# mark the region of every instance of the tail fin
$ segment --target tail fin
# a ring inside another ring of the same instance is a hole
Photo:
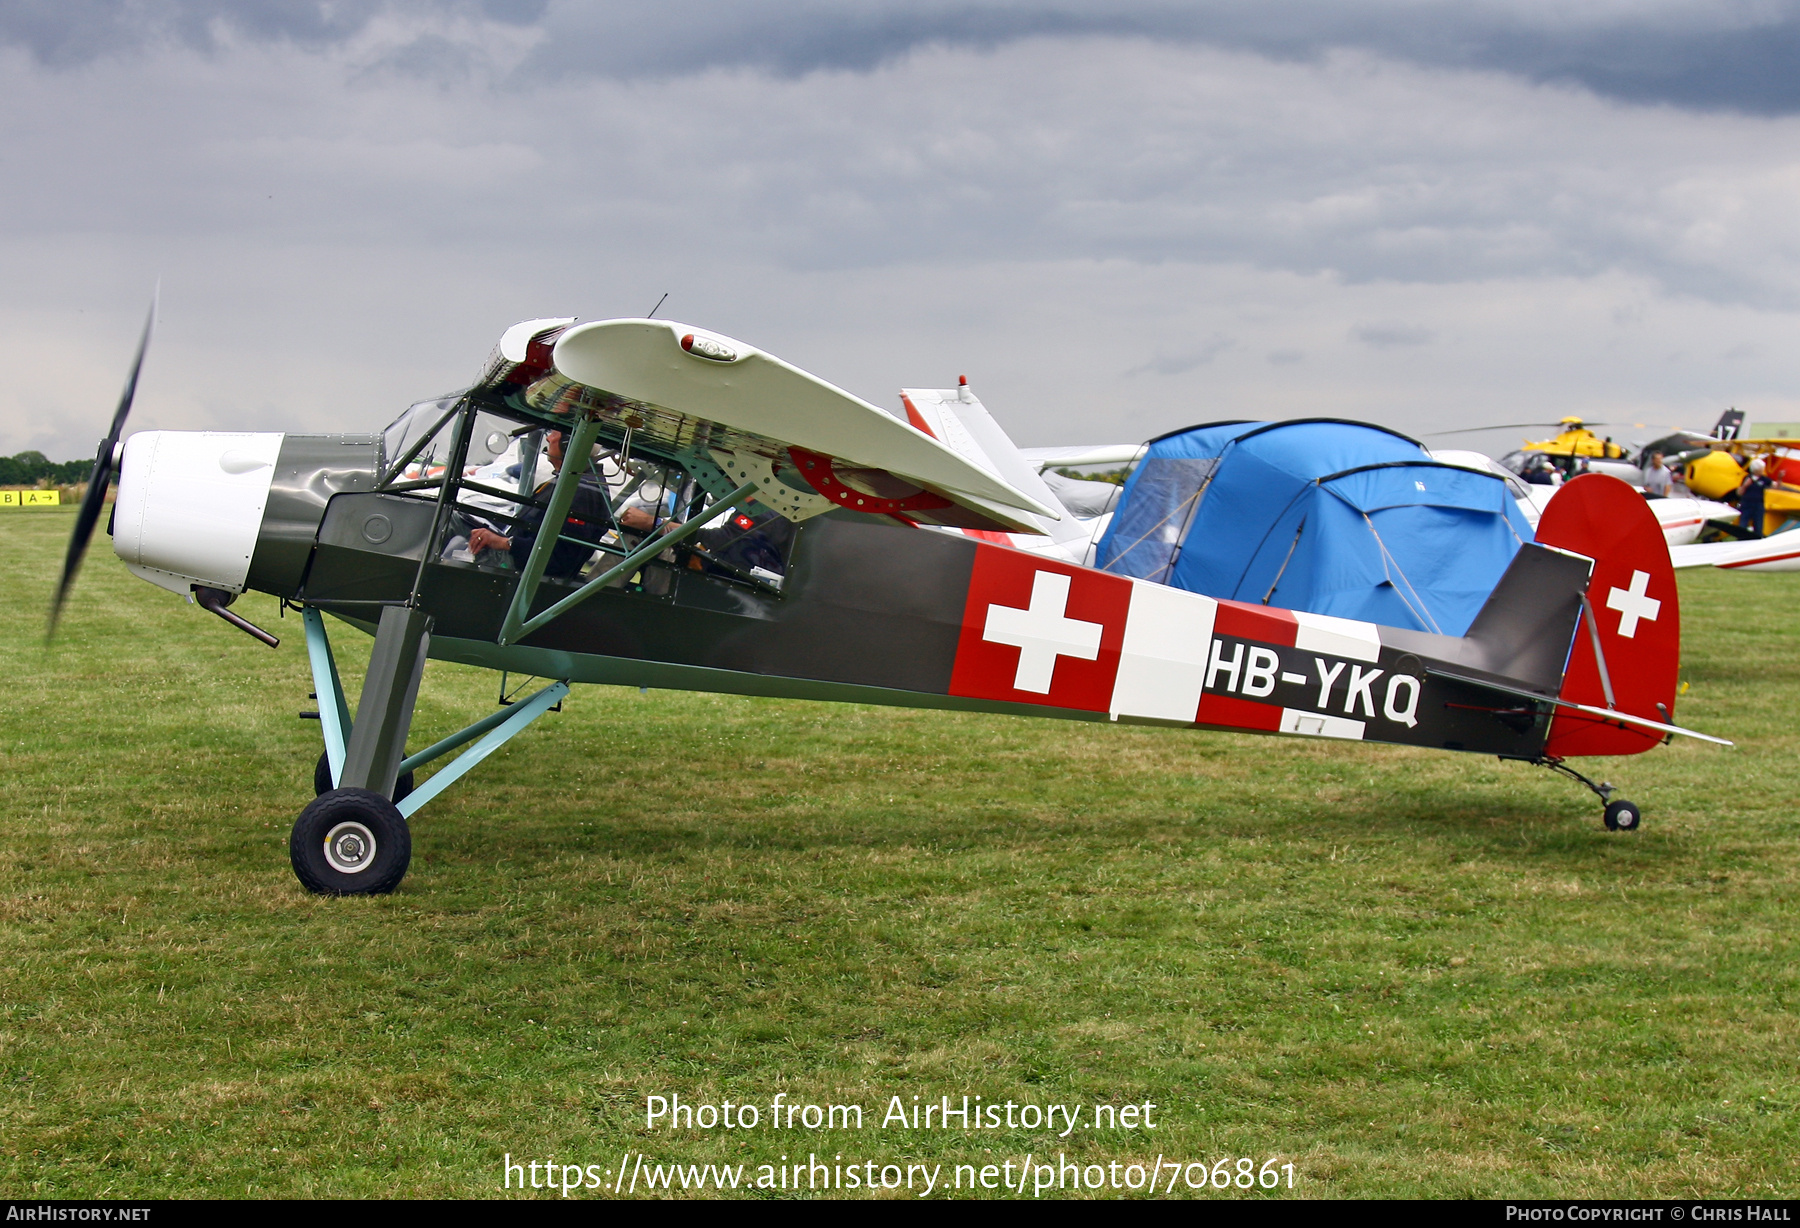
[[[1061,501],[983,405],[964,381],[955,389],[902,389],[902,401],[909,422],[1001,479],[1051,507],[1062,508]],[[1092,530],[1067,514],[1060,522],[1036,515],[1021,516],[1056,543],[1088,538]]]
[[[1579,477],[1563,486],[1545,509],[1535,532],[1540,544],[1591,558],[1594,564],[1583,613],[1577,625],[1559,695],[1564,700],[1672,724],[1680,651],[1679,600],[1668,548],[1657,519],[1637,490],[1610,476],[1595,474]],[[1544,753],[1555,757],[1640,754],[1662,740],[1657,733],[1606,721],[1603,717],[1558,708],[1550,729]]]

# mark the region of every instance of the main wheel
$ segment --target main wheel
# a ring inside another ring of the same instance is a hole
[[[290,857],[296,877],[309,892],[330,895],[379,894],[390,892],[400,883],[410,863],[410,833],[405,819],[391,801],[370,790],[347,788],[330,790],[314,799],[298,816],[290,837]]]
[[[328,752],[322,752],[316,764],[314,777],[315,795],[322,795],[333,788]],[[400,775],[397,780],[393,801],[397,803],[409,795],[414,789],[414,775],[409,771]]]
[[[1613,831],[1635,831],[1641,823],[1641,812],[1635,803],[1624,799],[1620,799],[1608,803],[1605,808],[1603,818],[1606,829]]]

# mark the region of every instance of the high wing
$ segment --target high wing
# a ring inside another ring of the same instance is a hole
[[[794,366],[730,337],[671,321],[624,318],[550,329],[528,345],[522,363],[501,356],[484,381],[489,387],[517,386],[523,407],[550,414],[591,413],[615,434],[629,429],[643,443],[714,460],[730,478],[772,475],[802,498],[787,505],[769,500],[782,513],[816,514],[836,506],[903,516],[915,522],[1028,533],[1039,532],[1034,517],[1054,523],[1063,515],[1054,502],[1035,497],[911,425]]]

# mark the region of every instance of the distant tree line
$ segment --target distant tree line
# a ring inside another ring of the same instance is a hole
[[[1123,486],[1131,471],[1130,466],[1102,471],[1082,470],[1066,467],[1057,467],[1053,471],[1062,476],[1082,480],[1105,482]]]
[[[69,485],[85,481],[92,470],[93,460],[86,459],[63,462],[52,462],[39,451],[29,450],[10,457],[0,457],[0,486],[26,486],[35,485],[46,478],[55,485]]]

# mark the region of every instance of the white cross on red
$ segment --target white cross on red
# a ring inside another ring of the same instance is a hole
[[[1091,661],[1098,657],[1104,625],[1065,617],[1071,584],[1070,576],[1039,570],[1034,575],[1029,607],[1024,609],[996,604],[989,604],[982,638],[987,641],[1019,647],[1020,655],[1013,686],[1016,690],[1040,694],[1050,693],[1057,657],[1065,655]]]
[[[1647,597],[1646,592],[1650,577],[1648,573],[1634,570],[1629,589],[1611,588],[1606,602],[1607,608],[1621,612],[1618,635],[1625,638],[1635,638],[1638,621],[1654,622],[1659,616],[1661,601]]]

